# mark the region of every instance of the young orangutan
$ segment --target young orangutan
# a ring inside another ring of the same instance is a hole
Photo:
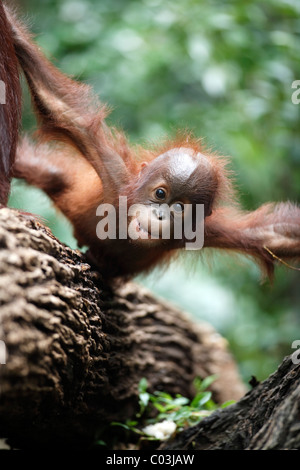
[[[132,148],[123,133],[107,126],[105,122],[108,112],[106,107],[98,102],[88,86],[73,80],[62,73],[44,57],[26,29],[9,10],[0,10],[2,21],[9,21],[15,54],[28,83],[39,125],[40,144],[32,143],[26,138],[20,143],[14,170],[14,176],[21,178],[45,191],[73,225],[75,235],[80,245],[88,245],[90,257],[108,277],[127,277],[151,269],[159,263],[164,263],[188,242],[195,240],[198,225],[204,227],[204,247],[234,250],[251,256],[260,263],[268,275],[272,275],[275,260],[279,258],[286,260],[300,258],[300,208],[290,203],[267,204],[252,212],[243,212],[238,206],[226,159],[206,152],[199,141],[186,134],[149,150],[138,147]],[[111,206],[115,212],[114,237],[100,237],[99,216],[105,217]],[[126,218],[125,226],[119,221],[125,197],[128,207],[135,206],[135,211]],[[187,214],[192,235],[188,238],[184,232],[178,237],[178,228],[183,226]],[[202,221],[197,216],[197,206],[202,206]],[[1,185],[7,185],[8,177],[3,175]],[[165,229],[169,236],[161,236]]]

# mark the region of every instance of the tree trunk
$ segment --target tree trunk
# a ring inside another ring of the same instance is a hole
[[[146,377],[151,389],[191,396],[193,379],[197,376],[218,375],[218,379],[213,386],[214,399],[218,402],[240,398],[245,390],[239,378],[235,364],[227,349],[225,341],[207,324],[194,324],[188,316],[169,304],[152,296],[146,289],[133,283],[109,287],[105,282],[105,274],[93,271],[82,254],[61,244],[48,229],[31,217],[3,207],[0,211],[0,334],[1,346],[5,345],[6,363],[0,366],[0,436],[8,439],[11,444],[20,448],[84,448],[90,445],[112,420],[120,421],[134,416],[138,401],[138,384],[141,378]]]

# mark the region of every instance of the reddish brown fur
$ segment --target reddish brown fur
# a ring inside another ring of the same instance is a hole
[[[18,69],[18,64],[12,40],[11,29],[5,14],[2,2],[1,1],[0,6],[0,80],[5,84],[6,104],[0,104],[0,204],[6,204],[8,197],[10,185],[11,172],[11,168],[15,158],[15,153],[16,149],[21,108],[21,93]]]
[[[184,245],[185,240],[147,241],[137,243],[130,240],[99,240],[96,234],[97,217],[96,209],[100,203],[111,203],[118,209],[118,195],[127,195],[130,203],[137,203],[149,206],[153,192],[157,187],[160,175],[170,205],[180,197],[184,203],[205,204],[205,234],[204,247],[234,250],[250,256],[260,263],[268,275],[272,276],[275,256],[286,259],[300,259],[300,208],[289,203],[267,204],[252,212],[243,212],[238,205],[227,158],[220,157],[205,149],[201,141],[184,132],[179,133],[177,137],[146,149],[138,146],[133,149],[122,132],[107,127],[105,120],[108,110],[93,95],[89,87],[64,75],[47,60],[39,50],[24,26],[6,9],[7,15],[12,28],[15,53],[27,79],[40,126],[39,134],[43,143],[37,145],[26,139],[20,144],[14,174],[43,189],[73,224],[75,235],[80,245],[89,245],[91,258],[106,272],[107,277],[128,276],[151,269],[158,264],[166,264]],[[177,162],[177,157],[189,165],[193,162],[197,168],[187,180],[176,173],[176,168],[182,168]],[[61,142],[54,145],[48,144],[49,140]],[[170,176],[175,167],[175,177],[170,181]],[[186,193],[182,195],[179,188],[186,188]],[[170,156],[170,150],[175,150],[176,155]]]

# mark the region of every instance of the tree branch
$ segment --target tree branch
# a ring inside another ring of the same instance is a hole
[[[213,389],[215,400],[220,402],[243,395],[244,387],[239,379],[235,364],[227,350],[226,343],[210,326],[201,323],[196,325],[180,310],[152,296],[146,289],[133,283],[108,287],[105,282],[105,273],[100,274],[92,270],[81,253],[62,245],[49,230],[33,218],[2,207],[0,214],[0,339],[5,342],[7,354],[6,364],[0,365],[0,436],[7,437],[12,444],[22,448],[39,447],[83,448],[91,443],[97,433],[113,420],[122,420],[133,416],[137,408],[139,379],[146,377],[152,390],[157,389],[189,396],[193,394],[192,383],[195,376],[219,375]]]

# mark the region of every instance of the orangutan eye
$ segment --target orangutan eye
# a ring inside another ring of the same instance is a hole
[[[166,198],[166,191],[164,189],[160,188],[158,188],[157,190],[156,188],[155,194],[156,198],[160,200],[162,200]]]
[[[177,202],[172,205],[172,210],[173,208],[174,212],[179,214],[184,212],[184,204],[180,202]]]

